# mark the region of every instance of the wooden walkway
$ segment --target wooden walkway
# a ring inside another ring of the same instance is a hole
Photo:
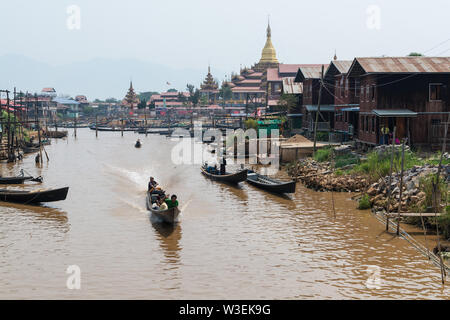
[[[411,213],[405,212],[403,213],[394,213],[386,214],[386,216],[396,218],[394,217],[398,217],[400,214],[400,217],[438,217],[442,215],[441,213]]]

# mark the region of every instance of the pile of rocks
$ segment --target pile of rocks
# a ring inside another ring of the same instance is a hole
[[[301,181],[306,187],[319,191],[355,192],[360,192],[367,186],[368,182],[366,178],[357,176],[339,176],[334,173],[329,162],[322,162],[320,163],[311,159],[305,159],[288,168],[288,173],[293,179]]]
[[[416,166],[404,172],[403,180],[402,203],[402,210],[412,206],[421,206],[425,200],[426,194],[420,190],[420,180],[432,174],[436,174],[438,170],[438,167],[430,164],[422,166]],[[389,176],[381,178],[367,189],[367,193],[370,197],[371,204],[376,211],[382,211],[387,209],[388,190],[392,190],[391,202],[389,210],[394,211],[398,209],[400,197],[400,173],[394,173],[392,177],[391,186],[389,189]],[[441,171],[441,177],[447,181],[450,179],[450,165],[446,165]]]

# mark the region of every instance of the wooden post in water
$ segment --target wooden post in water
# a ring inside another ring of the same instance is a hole
[[[318,101],[318,105],[317,109],[316,114],[314,129],[314,134],[313,151],[313,155],[315,155],[316,151],[317,133],[318,123],[320,111],[321,101],[322,89],[323,85],[324,67],[322,64],[321,75],[320,84]]]
[[[402,201],[403,185],[404,165],[404,158],[405,144],[405,140],[404,138],[402,145],[402,150],[401,167],[400,186],[399,195],[400,199],[399,197],[398,215],[397,220],[397,236],[399,235],[400,231],[400,216],[402,209]]]
[[[98,124],[98,120],[97,122],[98,117],[96,113],[95,117],[95,121],[96,133],[96,137],[98,137],[98,126],[97,128]]]
[[[42,146],[40,128],[38,116],[38,98],[36,93],[35,95],[35,119],[36,127],[38,132],[39,150],[39,163],[41,164],[43,163],[42,156]]]
[[[8,125],[7,146],[8,162],[11,158],[11,126],[10,111],[10,107],[9,92],[10,91],[6,90],[7,100],[7,106],[6,104],[7,110],[7,116],[8,114],[7,121]]]
[[[440,198],[441,196],[439,188],[440,180],[440,175],[442,167],[443,156],[446,150],[446,143],[448,132],[448,125],[450,122],[450,115],[449,113],[447,121],[445,125],[445,131],[444,135],[442,148],[438,170],[436,174],[436,181],[433,181],[433,208],[437,219],[437,214],[440,209]],[[445,282],[446,272],[441,252],[439,228],[439,223],[436,223],[437,241],[438,253],[440,261],[441,272],[441,276],[442,284],[446,283]]]
[[[389,221],[390,203],[391,197],[392,191],[391,193],[392,175],[393,166],[395,151],[395,146],[396,132],[396,128],[395,126],[393,132],[392,149],[390,165],[388,189],[387,211],[386,226],[386,231],[390,230],[389,229]]]
[[[122,115],[121,124],[121,135],[123,138],[124,126],[124,120]]]
[[[148,132],[146,131],[148,131],[147,116],[147,107],[144,108],[145,125],[145,134],[146,138],[148,136]]]

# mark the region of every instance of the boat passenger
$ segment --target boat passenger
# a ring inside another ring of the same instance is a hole
[[[166,205],[167,203],[168,209],[170,209],[175,207],[179,207],[178,206],[177,196],[176,195],[172,195],[170,199],[166,198],[165,201]]]
[[[153,179],[155,178],[151,177],[150,178],[148,185],[148,189],[149,193],[152,189],[155,189],[158,185],[158,183]]]
[[[164,211],[169,209],[167,203],[166,203],[164,198],[163,197],[160,201],[159,211],[160,209],[160,211]]]

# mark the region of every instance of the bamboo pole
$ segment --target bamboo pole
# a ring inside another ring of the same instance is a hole
[[[448,132],[448,125],[450,122],[450,113],[448,119],[445,125],[445,131],[443,140],[442,149],[438,170],[436,174],[436,180],[433,184],[433,205],[435,214],[437,219],[437,214],[440,210],[440,206],[439,202],[440,198],[439,186],[440,182],[440,175],[442,167],[443,154],[445,153],[446,149],[446,143]],[[440,239],[439,230],[439,224],[436,220],[437,243],[438,251],[441,267],[441,276],[442,284],[445,284],[446,273],[442,256],[441,251]]]
[[[314,133],[313,152],[313,156],[315,155],[316,151],[317,133],[318,121],[320,112],[321,100],[323,84],[324,68],[323,64],[321,70],[321,75],[319,92],[318,103],[318,107],[316,112],[316,116],[314,129]]]
[[[391,198],[392,190],[391,192],[392,176],[393,164],[394,160],[395,148],[396,128],[397,127],[394,127],[393,134],[392,147],[392,151],[390,165],[388,189],[387,211],[386,227],[386,231],[390,230],[389,229],[389,221],[390,203]]]
[[[42,144],[41,139],[40,126],[38,118],[38,98],[36,93],[35,96],[35,115],[36,127],[38,132],[39,150],[39,163],[41,164],[43,163],[42,156]]]
[[[405,140],[404,138],[402,145],[402,153],[401,166],[400,185],[399,204],[398,208],[397,227],[397,237],[400,233],[400,214],[402,210],[402,203],[403,185],[404,165],[404,158],[405,144]]]

